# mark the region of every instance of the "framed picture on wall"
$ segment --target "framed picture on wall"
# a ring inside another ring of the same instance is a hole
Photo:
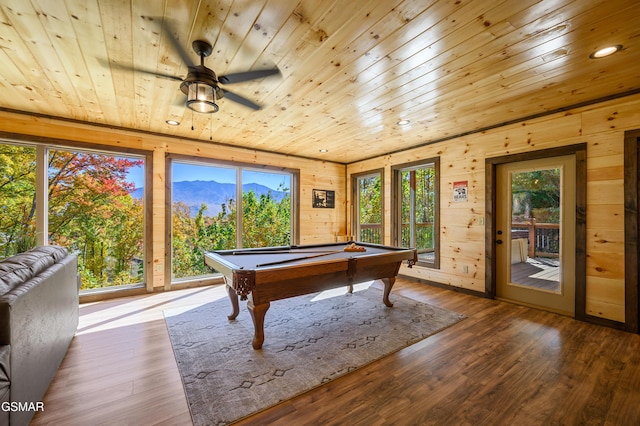
[[[313,196],[312,205],[313,208],[335,208],[335,191],[329,190],[325,190],[313,189],[312,198]]]

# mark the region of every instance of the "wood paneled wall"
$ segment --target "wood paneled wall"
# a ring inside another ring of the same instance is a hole
[[[640,128],[640,96],[633,96],[503,127],[356,163],[347,166],[347,176],[383,167],[388,178],[392,166],[438,155],[441,161],[441,216],[440,269],[436,270],[421,267],[403,268],[402,273],[408,276],[483,293],[485,289],[485,227],[484,223],[485,195],[485,159],[498,156],[587,142],[587,243],[586,314],[619,322],[625,322],[624,293],[624,233],[623,152],[625,131]],[[453,202],[452,188],[454,182],[467,180],[469,185],[469,202]],[[385,243],[391,243],[390,183],[385,181]],[[352,186],[349,178],[346,185]]]
[[[322,243],[350,233],[350,175],[384,167],[386,177],[391,176],[391,166],[439,155],[441,163],[441,244],[440,270],[421,268],[403,269],[402,274],[430,281],[484,293],[485,259],[484,211],[485,201],[484,162],[486,158],[578,143],[587,142],[587,314],[624,323],[624,244],[623,153],[624,131],[640,128],[640,95],[621,99],[498,128],[344,166],[340,164],[149,134],[0,111],[0,134],[13,135],[22,140],[41,140],[49,138],[91,144],[109,145],[119,149],[143,149],[153,153],[153,218],[153,288],[164,287],[165,215],[164,185],[165,153],[174,153],[253,164],[300,169],[300,243]],[[311,207],[312,189],[336,190],[336,209],[316,209]],[[391,243],[391,188],[388,178],[385,182],[385,243]],[[452,199],[453,182],[466,180],[469,184],[469,201],[455,204]]]
[[[346,222],[345,165],[341,164],[282,155],[190,140],[91,125],[36,116],[0,111],[0,138],[7,137],[17,140],[39,142],[67,141],[75,146],[79,144],[110,146],[117,150],[137,149],[152,152],[152,246],[152,279],[148,289],[162,289],[165,284],[165,180],[165,158],[168,152],[227,161],[234,161],[259,167],[268,166],[280,168],[299,169],[300,207],[299,244],[334,242],[337,236],[346,235]],[[335,208],[312,208],[312,189],[334,190],[336,195]]]

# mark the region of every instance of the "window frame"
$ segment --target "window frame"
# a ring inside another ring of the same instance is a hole
[[[418,259],[417,265],[434,269],[440,269],[440,199],[441,195],[440,190],[440,157],[438,156],[396,165],[391,167],[392,206],[391,210],[392,214],[392,240],[396,246],[401,246],[402,240],[401,236],[402,216],[402,172],[413,169],[417,169],[432,164],[435,176],[434,183],[434,230],[433,234],[434,256],[433,262]]]
[[[291,186],[290,190],[291,198],[291,234],[290,245],[299,244],[299,193],[300,169],[272,166],[266,166],[234,161],[222,160],[214,158],[200,157],[171,153],[167,153],[165,160],[165,247],[165,289],[177,288],[181,286],[206,285],[220,282],[221,274],[209,274],[202,276],[187,277],[178,279],[173,279],[173,271],[172,258],[173,248],[172,239],[173,235],[172,196],[172,186],[173,182],[172,169],[174,162],[199,166],[230,168],[235,168],[236,174],[236,210],[242,212],[242,186],[237,184],[241,180],[243,171],[250,171],[266,173],[272,172],[291,175]],[[236,245],[242,246],[242,226],[241,215],[236,215]]]
[[[385,192],[384,188],[385,184],[385,178],[384,169],[381,168],[351,175],[352,179],[351,184],[353,205],[351,235],[354,240],[360,241],[360,233],[361,229],[360,218],[360,179],[379,176],[381,181],[380,190],[380,198],[381,226],[380,231],[381,239],[380,244],[384,244],[385,238],[385,232],[384,201]]]
[[[143,229],[143,263],[142,282],[135,284],[105,287],[94,289],[80,290],[79,295],[82,301],[96,300],[101,299],[100,295],[111,294],[121,294],[131,290],[136,292],[144,288],[148,292],[153,291],[152,272],[153,257],[152,218],[152,200],[150,187],[152,183],[153,169],[153,151],[131,148],[123,148],[115,149],[111,146],[92,143],[86,143],[43,137],[32,137],[28,139],[13,139],[1,137],[0,143],[32,148],[36,148],[36,203],[40,203],[45,208],[36,208],[36,227],[37,245],[48,245],[48,222],[49,210],[48,187],[48,158],[50,150],[60,150],[120,157],[138,157],[144,161]]]

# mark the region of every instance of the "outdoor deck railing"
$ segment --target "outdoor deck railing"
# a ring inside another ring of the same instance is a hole
[[[382,244],[382,224],[360,224],[360,230],[359,241],[371,243],[376,244]]]
[[[528,255],[530,258],[541,257],[558,257],[560,245],[560,225],[552,223],[536,223],[535,218],[525,222],[512,223],[512,238],[527,238],[529,243],[528,246]]]
[[[373,243],[381,244],[383,239],[382,232],[382,224],[360,224],[360,230],[359,241]],[[416,239],[418,242],[418,246],[432,247],[433,241],[432,233],[433,227],[433,222],[416,223]],[[401,241],[408,244],[409,239],[410,228],[409,224],[403,224],[402,231]]]
[[[549,223],[536,223],[535,219],[530,220],[532,221],[512,223],[512,238],[527,238],[529,242],[528,249],[528,256],[532,258],[539,257],[558,257],[559,253],[560,239],[559,224]],[[382,243],[382,224],[360,224],[360,230],[359,241],[380,244]],[[427,239],[426,232],[432,227],[432,223],[429,222],[417,224],[418,232],[418,238],[422,237]],[[408,241],[409,226],[403,224],[402,241]]]

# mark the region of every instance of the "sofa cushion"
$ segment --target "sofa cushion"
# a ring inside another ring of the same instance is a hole
[[[27,253],[46,255],[51,256],[56,263],[65,258],[68,254],[68,250],[64,247],[53,245],[47,245],[43,246],[39,246],[34,248]]]
[[[6,294],[20,284],[31,279],[44,270],[67,256],[67,249],[59,246],[48,245],[37,247],[29,251],[12,256],[0,262],[0,295]]]
[[[22,265],[14,264],[0,264],[0,295],[4,295],[21,283],[27,281],[32,278],[32,274],[29,268]]]

